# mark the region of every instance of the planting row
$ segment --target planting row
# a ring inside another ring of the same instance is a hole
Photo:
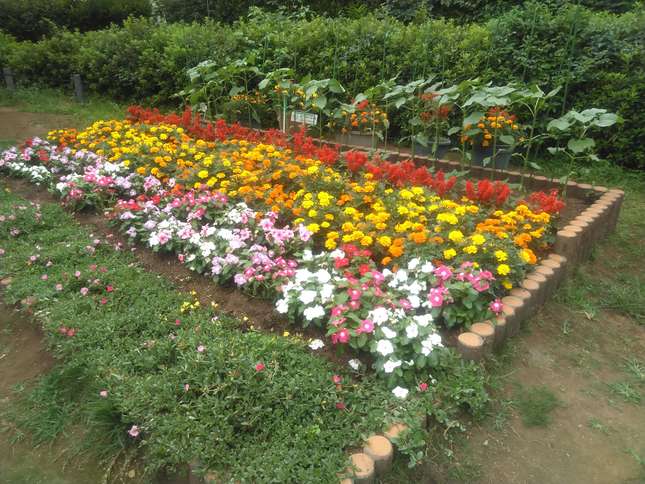
[[[376,371],[387,378],[395,395],[405,399],[411,387],[427,379],[428,371],[446,355],[439,329],[470,325],[502,312],[500,298],[523,279],[525,273],[550,245],[555,215],[564,206],[555,193],[514,193],[505,182],[473,181],[406,163],[394,164],[356,152],[341,154],[330,148],[318,148],[300,132],[292,141],[277,133],[260,134],[221,122],[204,127],[189,115],[160,120],[158,114],[136,111],[140,120],[100,121],[82,131],[66,130],[50,133],[51,142],[35,139],[1,154],[0,169],[50,187],[71,208],[101,207],[131,239],[141,241],[154,250],[174,253],[183,264],[224,284],[234,284],[249,293],[274,298],[277,310],[294,322],[322,327],[330,339],[312,343],[317,349],[326,344],[371,351]]]

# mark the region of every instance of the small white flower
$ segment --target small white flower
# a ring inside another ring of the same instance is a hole
[[[411,295],[408,297],[408,301],[409,301],[411,306],[415,309],[420,307],[421,303],[421,299],[416,295]]]
[[[408,263],[408,268],[409,270],[413,270],[416,269],[416,268],[420,262],[418,258],[412,258]]]
[[[285,299],[279,299],[276,303],[276,309],[279,313],[283,314],[287,313],[288,309],[288,301]]]
[[[397,398],[404,399],[406,398],[409,392],[409,390],[405,388],[398,386],[392,390],[392,392]]]
[[[325,302],[331,299],[333,295],[334,286],[331,284],[323,284],[323,285],[320,290],[320,295],[323,302]]]
[[[309,290],[305,290],[300,293],[299,299],[303,304],[307,305],[314,301],[317,295],[316,291]]]
[[[361,365],[361,364],[360,360],[356,359],[352,359],[348,361],[348,365],[354,370],[358,370]]]
[[[414,323],[410,323],[406,328],[406,335],[409,339],[416,338],[418,335],[418,326]]]
[[[319,318],[323,316],[324,316],[325,312],[323,307],[319,305],[314,306],[306,308],[303,313],[306,319],[309,321]]]
[[[397,368],[401,366],[401,361],[399,360],[389,360],[384,364],[383,369],[385,373],[391,373]]]
[[[389,316],[388,317],[388,312],[386,308],[382,307],[377,307],[369,312],[369,317],[375,324],[379,325],[387,321]]]
[[[394,348],[392,344],[389,340],[380,340],[379,342],[378,340],[376,347],[376,351],[382,355],[382,356],[386,356],[394,352]]]
[[[434,267],[432,263],[431,262],[427,262],[423,264],[421,268],[421,272],[426,273],[430,273],[434,271]]]
[[[433,320],[434,319],[431,313],[425,313],[427,314],[417,315],[413,316],[413,318],[418,325],[424,327],[428,326]]]
[[[311,341],[309,345],[308,345],[310,349],[314,350],[314,351],[322,348],[325,346],[322,340],[318,339],[315,339]]]
[[[328,271],[324,270],[325,269],[320,269],[315,273],[315,277],[316,277],[319,283],[324,284],[330,281],[331,277],[331,276]]]
[[[381,329],[386,338],[391,339],[397,336],[397,333],[389,328],[385,326],[384,325]]]

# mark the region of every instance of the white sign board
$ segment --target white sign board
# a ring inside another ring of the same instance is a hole
[[[291,116],[291,122],[298,124],[305,124],[311,126],[313,126],[317,124],[318,115],[313,113],[302,111],[292,111]]]

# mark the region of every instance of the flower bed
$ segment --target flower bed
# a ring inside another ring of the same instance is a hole
[[[455,173],[435,172],[408,162],[393,163],[358,152],[343,153],[329,146],[317,146],[300,132],[291,139],[272,131],[263,133],[221,123],[205,126],[188,112],[181,117],[132,108],[130,120],[100,121],[81,131],[65,130],[50,133],[49,141],[35,139],[1,154],[0,169],[51,187],[71,208],[102,207],[132,240],[141,240],[154,250],[175,253],[181,262],[223,284],[234,284],[247,292],[276,300],[276,310],[297,324],[322,326],[333,345],[371,351],[376,371],[389,379],[398,396],[405,397],[409,388],[429,380],[428,371],[445,355],[439,329],[469,327],[472,323],[490,318],[503,309],[499,299],[519,282],[551,244],[555,217],[563,205],[555,193],[515,193],[504,181],[468,180]]]

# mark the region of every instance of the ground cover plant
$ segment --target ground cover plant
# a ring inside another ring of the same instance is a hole
[[[344,448],[394,418],[408,418],[414,428],[418,413],[433,409],[435,399],[443,401],[439,418],[447,423],[467,401],[442,387],[429,386],[418,392],[418,398],[400,399],[364,371],[343,370],[313,354],[308,340],[241,329],[235,319],[198,304],[192,295],[178,293],[168,283],[138,266],[135,258],[109,238],[100,238],[75,223],[70,215],[54,203],[30,203],[16,196],[3,186],[0,196],[0,276],[12,278],[3,295],[9,304],[21,302],[42,324],[49,347],[58,360],[57,367],[41,379],[17,409],[3,409],[3,418],[14,418],[39,441],[48,441],[72,426],[83,425],[82,437],[102,452],[107,463],[120,453],[130,459],[137,453],[144,457],[146,476],[152,476],[162,469],[182,468],[188,462],[200,461],[201,469],[217,470],[220,476],[256,482],[332,482],[345,465]],[[442,377],[443,385],[457,382],[466,374],[478,375],[477,367],[463,363],[455,356],[445,368],[453,377]],[[472,401],[475,412],[481,412],[486,400],[481,376]]]

